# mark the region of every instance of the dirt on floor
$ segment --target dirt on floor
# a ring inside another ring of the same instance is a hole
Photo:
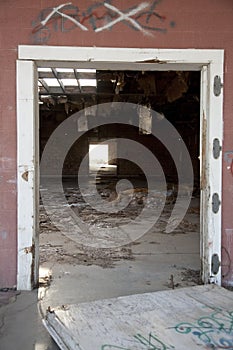
[[[40,257],[40,263],[49,262],[63,262],[74,265],[83,265],[88,266],[95,265],[99,266],[103,268],[112,268],[116,262],[123,259],[132,260],[134,259],[130,247],[123,247],[111,249],[109,248],[105,249],[101,249],[93,248],[85,246],[81,246],[73,242],[68,239],[58,231],[56,233],[56,241],[48,243],[45,236],[45,233],[41,234]]]
[[[118,261],[123,260],[134,260],[135,256],[132,252],[132,247],[141,243],[136,241],[129,244],[116,248],[95,248],[78,244],[61,232],[56,227],[51,221],[45,210],[41,201],[40,210],[40,264],[51,262],[67,263],[73,265],[83,265],[87,266],[96,265],[105,268],[113,268]],[[105,228],[111,228],[117,225],[119,226],[128,222],[138,216],[142,209],[147,198],[147,191],[143,188],[138,188],[130,193],[131,197],[130,203],[125,209],[115,213],[104,213],[97,211],[90,206],[87,198],[84,199],[79,191],[75,188],[66,188],[65,193],[67,200],[67,205],[85,222],[89,225],[98,229]],[[190,207],[188,211],[189,219],[185,218],[175,230],[169,234],[165,233],[165,228],[173,207],[176,195],[175,190],[170,190],[165,194],[166,202],[164,208],[160,217],[156,224],[156,230],[165,235],[184,235],[190,232],[199,232],[199,223],[197,219],[199,212],[198,206]],[[200,280],[200,271],[186,269],[182,273],[182,278],[188,282],[199,284]],[[159,206],[164,193],[160,194],[155,191],[146,205],[151,208]],[[99,190],[102,197],[110,201],[117,196],[113,195],[112,190],[108,185]],[[128,195],[127,191],[123,191],[117,198],[118,201]],[[51,202],[56,202],[56,193],[52,194]],[[153,240],[149,244],[161,244]],[[90,192],[87,196],[92,196]],[[175,282],[171,282],[171,287]]]

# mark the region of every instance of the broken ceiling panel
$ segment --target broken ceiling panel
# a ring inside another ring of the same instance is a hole
[[[145,73],[141,75],[138,79],[138,84],[140,88],[141,89],[142,89],[145,95],[148,96],[152,95],[156,95],[156,87],[155,78],[154,74],[150,72],[151,73]]]
[[[57,94],[61,93],[66,94],[77,93],[81,93],[83,87],[87,87],[90,89],[83,91],[89,93],[91,92],[96,93],[96,69],[82,69],[60,68],[38,68],[39,93],[40,95],[47,94]]]
[[[38,86],[40,102],[44,103],[46,107],[56,109],[59,104],[63,103],[66,107],[66,111],[77,111],[84,108],[91,99],[91,105],[95,104],[99,105],[108,102],[128,102],[136,104],[145,105],[150,104],[152,109],[164,112],[164,108],[172,108],[172,104],[182,98],[185,98],[193,101],[196,100],[196,105],[199,106],[200,86],[200,72],[164,71],[101,71],[93,69],[52,68],[51,68],[38,68]],[[102,117],[109,115],[105,110],[98,112],[99,116],[102,112]],[[180,110],[176,118],[180,118],[182,114]],[[97,113],[93,110],[90,115],[94,115]],[[147,130],[147,127],[142,126],[142,130]],[[43,108],[43,103],[40,107]]]
[[[184,93],[186,93],[188,89],[188,76],[189,72],[177,72],[175,77],[170,83],[166,90],[166,94],[168,102],[172,102],[182,97]]]
[[[139,132],[142,134],[147,134],[145,135],[151,134],[152,130],[152,121],[151,106],[143,107],[145,106],[140,106],[138,107],[139,121]]]

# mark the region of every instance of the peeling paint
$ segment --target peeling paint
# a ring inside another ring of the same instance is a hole
[[[30,246],[32,255],[31,272],[31,284],[34,288],[38,288],[39,280],[36,281],[35,278],[35,265],[36,267],[35,262],[35,242],[33,238],[33,243],[31,247]]]
[[[26,181],[28,182],[28,177],[29,173],[30,172],[26,171],[22,174],[22,178]]]
[[[207,182],[206,165],[206,151],[207,133],[207,121],[204,113],[203,113],[202,132],[202,166],[201,173],[200,186],[200,190],[205,190],[207,186]]]
[[[27,254],[32,253],[34,248],[32,247],[34,246],[29,246],[31,247],[26,247],[24,248],[24,252]]]
[[[163,61],[156,58],[151,58],[153,59],[150,59],[142,61],[136,61],[136,63],[155,63],[162,64],[166,64],[169,62],[167,61]]]

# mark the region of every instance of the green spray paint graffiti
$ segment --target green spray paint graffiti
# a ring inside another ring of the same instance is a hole
[[[178,333],[185,334],[191,334],[198,338],[198,340],[204,344],[210,349],[233,349],[233,311],[228,312],[218,309],[213,313],[209,315],[201,317],[194,323],[180,323],[174,328]]]
[[[171,328],[169,327],[170,330],[174,330],[178,333],[184,335],[191,335],[195,342],[198,346],[203,345],[207,349],[217,350],[222,349],[229,349],[233,350],[233,311],[225,311],[221,309],[216,309],[213,313],[201,317],[192,323],[186,322],[182,322]],[[139,333],[133,336],[134,340],[133,345],[127,346],[114,345],[106,344],[102,345],[101,350],[135,350],[136,345],[140,346],[140,350],[166,350],[175,349],[174,346],[166,344],[166,342],[162,340],[152,332],[146,337]],[[128,340],[131,345],[133,340]]]
[[[136,343],[142,345],[141,350],[165,350],[176,349],[172,346],[169,346],[167,345],[156,336],[155,334],[149,333],[148,337],[143,336],[143,335],[139,333],[133,336],[134,340],[136,340]],[[123,347],[114,345],[113,345],[106,344],[101,347],[101,350],[112,350],[116,349],[123,350],[134,350],[134,348]]]

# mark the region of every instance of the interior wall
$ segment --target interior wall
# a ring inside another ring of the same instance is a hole
[[[63,176],[77,176],[81,162],[89,150],[89,143],[94,142],[103,142],[103,140],[114,138],[119,138],[119,137],[133,140],[140,143],[150,150],[156,157],[158,159],[169,182],[177,182],[177,176],[175,164],[166,148],[152,135],[139,135],[139,131],[136,128],[123,125],[117,127],[117,133],[116,130],[116,126],[112,125],[104,128],[98,128],[98,135],[94,132],[91,131],[82,136],[71,148],[65,160],[63,168]],[[179,130],[188,147],[194,166],[194,171],[195,183],[198,188],[199,184],[199,163],[198,159],[199,151],[199,126],[194,130],[188,128]],[[117,162],[119,176],[129,175],[130,176],[137,176],[143,174],[143,170],[139,168],[127,160],[122,159],[118,159]],[[86,172],[81,175],[89,175],[89,169],[86,167]],[[116,148],[116,152],[119,146],[120,141],[117,141]],[[53,158],[57,156],[56,150],[54,150]],[[45,141],[45,134],[42,133],[43,141]],[[46,122],[42,129],[46,129]],[[156,177],[156,174],[151,173],[151,175]],[[197,116],[197,124],[199,120],[199,116]],[[148,164],[148,172],[150,168],[150,164]],[[54,175],[55,173],[46,174],[49,175]],[[80,135],[77,131],[77,137]]]
[[[233,204],[232,200],[233,190],[233,139],[232,98],[233,88],[232,84],[233,76],[233,51],[232,38],[233,8],[231,0],[201,0],[195,1],[175,0],[149,1],[146,9],[140,9],[141,2],[137,0],[117,1],[111,1],[112,5],[128,14],[132,7],[138,7],[138,12],[134,19],[141,28],[126,20],[120,20],[115,26],[110,22],[118,16],[115,11],[110,11],[105,4],[109,2],[86,0],[74,1],[67,7],[61,7],[60,12],[64,12],[75,19],[80,25],[57,13],[49,17],[55,7],[63,2],[52,0],[31,1],[27,0],[9,0],[0,2],[0,84],[1,94],[0,117],[0,228],[0,287],[13,287],[16,283],[17,267],[16,263],[17,249],[17,189],[16,166],[16,76],[15,65],[18,45],[26,44],[30,45],[97,46],[112,47],[169,48],[225,49],[224,109],[223,179],[223,190],[222,213],[223,217],[222,234],[222,243],[223,251],[222,262],[223,284],[228,285],[233,284],[233,266],[231,262],[233,258],[233,223],[232,218]]]

